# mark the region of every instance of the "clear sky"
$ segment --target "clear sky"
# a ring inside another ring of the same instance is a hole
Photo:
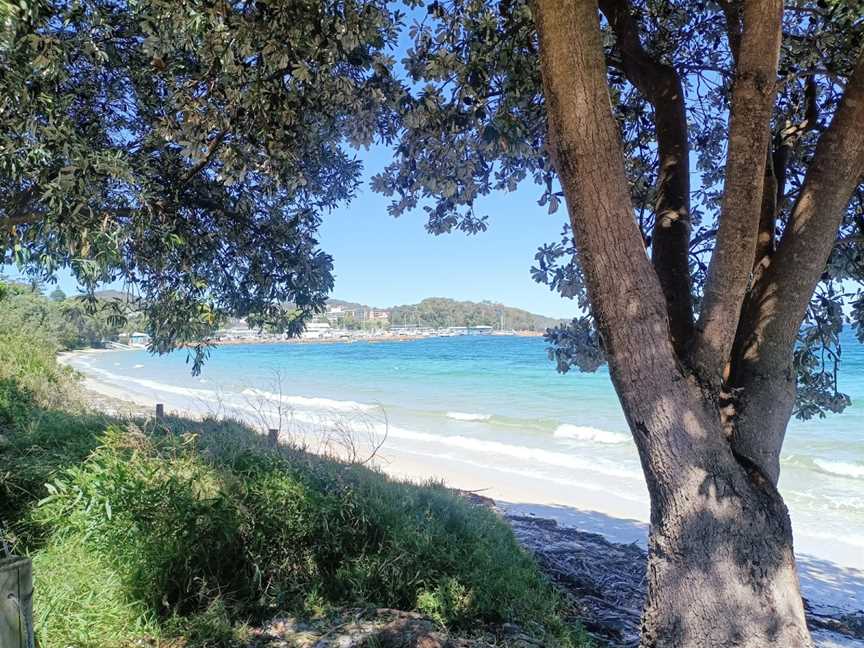
[[[487,299],[558,317],[573,317],[576,313],[575,303],[564,299],[532,280],[529,272],[537,246],[559,239],[566,215],[563,209],[552,215],[537,204],[541,189],[527,181],[515,193],[495,193],[478,203],[478,212],[489,215],[489,230],[471,237],[460,232],[433,237],[425,229],[425,212],[420,208],[397,219],[387,214],[388,198],[372,192],[367,182],[351,204],[325,216],[320,237],[322,247],[334,257],[336,280],[333,296],[381,307],[418,301],[425,297],[438,296],[477,301]],[[381,147],[361,154],[368,177],[389,162],[389,152]]]

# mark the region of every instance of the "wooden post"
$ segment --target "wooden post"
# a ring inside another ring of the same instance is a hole
[[[164,418],[164,404],[160,403],[156,403],[156,418],[160,419]]]
[[[30,559],[14,556],[0,559],[0,647],[5,648],[34,648],[32,599],[33,595],[32,566]]]
[[[268,436],[269,444],[274,448],[278,447],[279,433],[279,429],[268,429]]]

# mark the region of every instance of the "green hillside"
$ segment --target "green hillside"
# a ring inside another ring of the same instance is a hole
[[[439,328],[451,326],[492,326],[496,329],[532,331],[543,331],[547,328],[559,324],[560,320],[528,312],[522,309],[488,301],[479,302],[459,301],[447,298],[427,298],[416,304],[392,307],[390,321],[394,324],[414,324]]]
[[[476,302],[455,300],[448,298],[434,297],[425,299],[418,303],[393,306],[385,310],[390,310],[390,323],[394,325],[415,325],[425,327],[442,328],[452,326],[491,326],[498,330],[543,331],[548,328],[559,324],[562,320],[533,313],[522,309],[488,301]],[[329,306],[339,306],[349,309],[369,309],[366,305],[342,300],[332,299],[327,301]]]

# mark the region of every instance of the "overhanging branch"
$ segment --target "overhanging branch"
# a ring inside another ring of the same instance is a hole
[[[181,186],[188,182],[209,165],[213,157],[228,133],[227,128],[218,132],[214,138],[209,144],[204,156],[200,161],[190,168],[180,181]]]

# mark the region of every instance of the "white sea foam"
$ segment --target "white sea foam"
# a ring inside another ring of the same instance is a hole
[[[825,460],[817,458],[813,460],[815,465],[824,472],[839,476],[857,479],[864,479],[864,465],[844,462]]]
[[[448,448],[458,450],[459,461],[474,460],[481,464],[501,469],[505,468],[499,458],[504,457],[519,460],[520,469],[538,470],[541,475],[543,465],[565,468],[584,473],[594,473],[617,478],[642,480],[641,469],[626,470],[617,463],[597,457],[586,459],[574,454],[559,452],[533,447],[480,439],[459,435],[450,436],[428,433],[379,422],[370,424],[368,420],[359,421],[355,431],[365,434],[372,431],[380,437],[395,441],[408,441],[420,444],[429,444],[437,449]],[[292,413],[292,422],[305,423],[319,430],[338,425],[341,432],[351,425],[351,420],[331,415],[317,416],[309,411]],[[418,454],[431,454],[421,446],[413,445],[405,449]]]
[[[539,448],[478,439],[462,436],[442,436],[395,427],[389,427],[388,436],[392,438],[422,442],[452,447],[471,452],[487,457],[492,454],[515,459],[528,463],[542,464],[582,471],[588,471],[626,479],[641,479],[641,472],[624,470],[610,462],[599,458],[585,459],[573,454],[556,452]]]
[[[581,426],[570,424],[562,424],[557,427],[553,434],[554,438],[584,441],[606,444],[620,444],[630,442],[630,436],[625,434],[586,426]]]
[[[371,411],[377,409],[379,406],[350,401],[335,400],[324,398],[282,395],[254,388],[248,388],[241,391],[245,397],[259,398],[301,408],[316,409],[344,412]]]
[[[144,365],[142,364],[137,364],[132,368],[139,369],[144,367]]]
[[[476,422],[483,421],[487,421],[492,418],[490,414],[480,414],[453,411],[445,413],[447,417],[455,420],[462,421]]]
[[[200,389],[188,388],[170,384],[142,378],[135,378],[116,374],[97,367],[89,367],[86,372],[90,374],[95,374],[101,377],[111,384],[126,383],[137,385],[152,391],[179,395],[206,401],[215,402],[219,401],[219,394],[215,391]],[[136,365],[136,367],[143,367],[143,365]]]

